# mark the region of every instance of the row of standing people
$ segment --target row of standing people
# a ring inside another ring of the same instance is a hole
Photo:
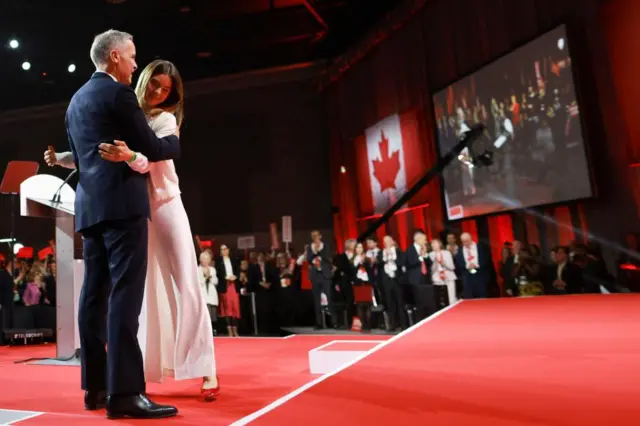
[[[240,296],[251,293],[255,295],[258,331],[265,334],[278,334],[280,325],[293,325],[293,321],[290,317],[294,314],[295,297],[297,290],[298,269],[295,260],[285,253],[272,254],[268,257],[260,252],[253,263],[233,256],[228,246],[222,245],[220,249],[220,256],[214,260],[212,253],[208,250],[201,253],[198,274],[202,291],[208,306],[212,321],[216,324],[218,316],[225,318],[227,329],[229,336],[238,336],[238,328],[241,317]]]
[[[322,328],[323,296],[328,303],[334,327],[338,326],[338,304],[343,303],[350,319],[357,312],[364,329],[370,328],[371,307],[374,303],[383,305],[389,319],[389,328],[393,330],[398,326],[403,329],[407,327],[408,321],[405,305],[405,292],[412,299],[416,309],[416,321],[422,320],[438,309],[436,299],[440,288],[445,288],[449,304],[457,301],[456,280],[462,279],[465,298],[486,297],[488,284],[494,274],[489,251],[474,242],[469,234],[461,234],[463,247],[453,253],[444,247],[439,238],[428,243],[426,234],[422,231],[415,231],[412,244],[405,251],[401,250],[391,236],[383,237],[383,248],[379,249],[373,239],[367,240],[367,251],[362,243],[351,240],[346,241],[344,252],[332,258],[318,231],[312,231],[312,242],[306,250],[306,259],[309,264],[309,272],[314,298],[316,328]]]

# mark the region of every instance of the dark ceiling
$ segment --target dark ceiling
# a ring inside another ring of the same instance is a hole
[[[138,62],[141,67],[158,56],[177,63],[185,81],[262,68],[329,58],[339,55],[355,42],[384,14],[397,5],[401,0],[57,0],[0,0],[0,40],[4,45],[0,52],[0,84],[4,95],[0,99],[0,109],[5,110],[64,101],[85,81],[93,70],[88,53],[94,35],[112,27],[132,33],[137,46]],[[8,43],[13,37],[20,41],[19,49],[11,49]],[[31,69],[24,71],[21,64],[26,61],[31,62]],[[72,62],[77,68],[73,74],[66,71]]]

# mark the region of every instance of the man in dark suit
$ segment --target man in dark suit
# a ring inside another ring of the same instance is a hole
[[[315,320],[315,329],[322,329],[322,311],[321,296],[323,292],[327,298],[327,302],[330,303],[331,285],[333,273],[333,268],[332,261],[328,247],[322,242],[322,235],[319,230],[315,230],[311,232],[312,244],[306,249],[306,258],[309,264],[309,278],[311,282],[314,302]]]
[[[97,69],[88,82],[74,94],[66,114],[66,124],[69,142],[79,177],[75,198],[76,231],[82,233],[85,268],[84,282],[80,297],[78,317],[81,346],[82,387],[85,391],[85,409],[92,410],[107,407],[107,417],[157,418],[177,415],[176,407],[158,405],[146,398],[142,355],[137,338],[147,265],[148,221],[150,214],[146,176],[135,172],[126,164],[103,161],[99,153],[100,143],[125,139],[133,151],[143,153],[152,161],[174,159],[180,156],[179,139],[174,135],[159,140],[148,125],[134,92],[129,86],[136,68],[135,49],[131,35],[110,29],[96,37],[91,48],[91,58]],[[108,341],[108,356],[104,346]]]
[[[483,244],[480,244],[473,241],[472,237],[468,232],[461,235],[462,248],[454,258],[457,276],[462,278],[463,284],[463,299],[487,298],[489,287],[491,280],[495,277],[495,273],[489,248]]]
[[[437,311],[436,307],[435,296],[430,273],[430,269],[432,265],[432,261],[428,254],[427,245],[427,237],[423,230],[418,230],[414,232],[414,240],[412,245],[407,249],[405,258],[406,278],[412,292],[417,315],[416,322],[420,321],[426,318]]]
[[[581,269],[576,265],[569,261],[569,248],[561,246],[554,249],[555,257],[554,256],[555,265],[550,266],[545,277],[545,293],[549,295],[576,294],[580,294],[584,292],[584,279]]]
[[[259,333],[270,335],[277,335],[279,332],[279,327],[277,319],[276,310],[277,295],[279,280],[271,264],[267,262],[264,253],[258,253],[256,263],[249,266],[248,279],[251,290],[255,293]]]

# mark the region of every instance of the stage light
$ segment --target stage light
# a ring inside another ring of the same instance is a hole
[[[16,39],[11,39],[9,42],[9,47],[12,49],[16,49],[18,48],[20,44],[18,40]]]
[[[565,41],[564,38],[559,38],[558,41],[558,48],[559,50],[563,50],[565,45]]]
[[[340,167],[340,172],[343,174],[347,173],[346,172],[346,168],[343,166]]]
[[[70,64],[68,67],[68,72],[71,73],[75,72],[76,68],[75,64]]]
[[[22,69],[26,71],[30,69],[31,67],[31,66],[30,62],[26,61],[22,63]]]
[[[14,255],[17,255],[20,249],[21,249],[25,246],[23,244],[19,243],[15,243],[13,247]]]

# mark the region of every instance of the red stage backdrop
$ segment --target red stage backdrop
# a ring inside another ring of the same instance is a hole
[[[401,152],[389,133],[384,133],[387,145],[384,160],[380,148],[383,131],[370,132],[375,142],[368,141],[365,129],[375,123],[382,124],[398,111],[416,111],[418,119],[416,126],[423,172],[435,163],[433,108],[444,111],[447,105],[431,105],[431,92],[514,48],[523,41],[535,37],[559,22],[568,22],[576,68],[580,70],[577,89],[584,98],[585,132],[589,136],[591,155],[598,184],[599,198],[567,210],[548,207],[543,210],[546,218],[539,219],[537,212],[511,224],[531,242],[548,248],[561,242],[585,238],[566,226],[574,226],[586,235],[587,228],[596,235],[615,241],[621,227],[637,228],[636,212],[629,207],[629,201],[640,200],[639,121],[633,129],[625,126],[636,111],[634,107],[638,84],[634,85],[634,60],[624,47],[640,36],[633,20],[640,9],[633,0],[613,0],[604,4],[598,0],[542,0],[493,4],[488,0],[473,2],[471,13],[461,15],[455,11],[468,5],[468,0],[431,0],[411,2],[411,10],[394,14],[383,21],[360,43],[334,62],[334,66],[326,74],[324,87],[328,103],[331,172],[336,234],[345,238],[363,230],[376,212],[389,200],[372,169],[374,159],[399,169],[393,179],[396,195],[402,191],[398,175],[403,172],[407,187],[411,187],[408,152],[406,136],[401,136]],[[387,223],[384,229],[406,246],[413,228],[423,227],[433,236],[444,229],[439,183],[435,181],[429,186],[427,199],[415,199],[408,207],[426,202],[428,206],[399,213]],[[496,251],[509,235],[509,220],[488,217],[452,224],[451,230],[471,232],[477,239],[479,228],[483,238],[489,238]],[[613,70],[617,88],[612,86],[607,54],[612,57]],[[626,114],[621,118],[617,105],[616,95],[622,102]],[[628,195],[627,178],[635,182],[635,192]],[[402,134],[406,114],[398,114]],[[603,25],[598,22],[598,12],[602,9],[609,11],[602,16]],[[379,144],[370,157],[368,144]],[[600,33],[603,27],[607,36],[607,44]],[[377,206],[375,198],[379,192],[382,196]],[[600,143],[609,138],[617,143]],[[387,181],[383,166],[382,180]],[[347,174],[339,173],[343,165]],[[634,142],[627,148],[628,138]]]
[[[401,114],[395,114],[387,117],[367,129],[365,134],[355,139],[356,159],[356,170],[358,178],[359,211],[361,217],[376,214],[382,214],[386,211],[413,186],[426,170],[426,164],[419,138],[416,112],[412,110]],[[426,188],[409,201],[410,206],[426,203]]]

